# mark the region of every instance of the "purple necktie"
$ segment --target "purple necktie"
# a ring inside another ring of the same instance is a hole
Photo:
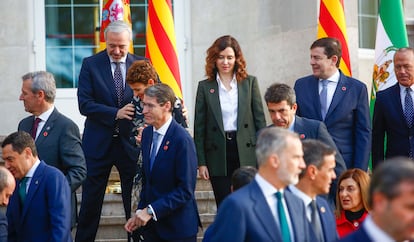
[[[38,126],[41,120],[40,118],[35,118],[35,120],[34,120],[31,132],[31,135],[34,140],[36,139],[36,137]]]
[[[114,77],[113,77],[115,85],[116,90],[116,94],[118,103],[117,103],[120,108],[122,103],[123,97],[123,79],[121,70],[120,65],[122,63],[118,62],[114,62],[116,66],[116,67],[114,71]]]

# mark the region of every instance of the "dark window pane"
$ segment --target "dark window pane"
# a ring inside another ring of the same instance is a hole
[[[99,0],[73,0],[73,3],[76,4],[99,4]]]
[[[52,4],[70,4],[71,0],[45,0],[45,5]]]
[[[146,6],[141,6],[133,7],[131,5],[132,30],[134,35],[133,42],[134,45],[145,45],[145,41],[146,23],[146,13],[147,9]]]
[[[73,81],[73,59],[73,53],[72,48],[46,48],[46,70],[54,74],[56,82],[56,86],[60,88],[71,88],[75,87]]]
[[[90,56],[94,54],[94,49],[92,48],[76,48],[75,51],[75,56],[74,61],[75,65],[74,72],[74,84],[76,88],[78,85],[78,79],[82,63],[83,59]]]
[[[75,34],[74,32],[75,45],[86,45],[90,46],[96,44],[95,39],[95,35],[100,33],[95,31],[99,22],[99,11],[98,7],[74,7],[74,28]]]
[[[58,8],[54,7],[48,8],[47,6],[46,11],[46,41],[54,44],[60,46],[68,46],[72,45],[71,38],[71,12],[69,7],[60,7]],[[51,42],[48,41],[55,40]]]

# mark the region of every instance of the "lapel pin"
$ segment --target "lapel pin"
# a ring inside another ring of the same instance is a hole
[[[320,209],[321,213],[325,213],[326,211],[325,207],[322,206]]]
[[[163,147],[164,151],[167,151],[168,150],[168,146],[166,145]]]
[[[44,133],[43,131],[43,135],[45,138],[48,134],[49,133],[45,131]]]
[[[37,181],[36,179],[35,184],[38,185],[38,180]]]
[[[342,87],[342,91],[346,91],[347,88],[344,86]]]
[[[210,89],[210,93],[212,93],[212,94],[216,91],[213,89],[214,88]]]
[[[300,134],[300,139],[305,139],[305,134]]]

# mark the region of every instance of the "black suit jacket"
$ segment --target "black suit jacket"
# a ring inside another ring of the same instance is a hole
[[[410,132],[405,119],[401,102],[400,91],[400,87],[398,83],[388,88],[377,93],[374,109],[373,121],[372,140],[372,164],[374,169],[385,159],[397,156],[409,156],[410,144],[409,140]],[[384,142],[386,136],[386,143],[385,156],[384,153]]]
[[[80,186],[86,177],[86,164],[84,154],[81,147],[81,142],[79,128],[74,122],[62,114],[55,108],[47,120],[35,142],[39,158],[48,164],[57,168],[66,176],[71,189],[72,221],[72,226],[75,225],[77,218],[77,210],[76,191]],[[30,133],[35,117],[32,115],[20,121],[17,129]]]

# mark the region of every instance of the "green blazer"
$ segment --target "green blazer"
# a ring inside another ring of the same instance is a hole
[[[226,140],[223,125],[223,119],[220,104],[218,89],[218,84],[216,80],[211,81],[207,79],[199,82],[196,99],[195,112],[194,136],[199,166],[207,165],[210,176],[230,176],[233,174],[227,174],[226,153]],[[266,126],[265,116],[264,115],[262,101],[257,79],[253,76],[249,76],[238,84],[237,142],[239,157],[241,166],[257,166],[255,153],[256,139],[257,131]]]

